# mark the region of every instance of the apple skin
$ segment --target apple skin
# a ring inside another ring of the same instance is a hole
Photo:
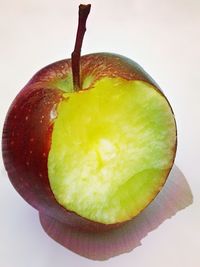
[[[121,225],[121,223],[107,225],[91,221],[63,208],[56,200],[51,190],[48,177],[47,163],[48,155],[51,145],[51,137],[56,109],[56,107],[62,99],[63,91],[55,87],[54,82],[65,78],[67,73],[71,72],[71,59],[59,61],[47,66],[36,73],[24,88],[19,93],[13,102],[9,110],[4,124],[2,144],[3,158],[4,162],[10,181],[18,192],[25,200],[42,214],[49,216],[61,222],[85,231],[95,231],[93,232],[103,231]],[[158,86],[153,80],[138,64],[131,60],[120,55],[108,53],[96,53],[87,55],[81,57],[81,76],[82,80],[89,76],[94,77],[94,82],[102,77],[121,77],[128,80],[139,80],[147,82],[151,84],[155,87],[163,94]],[[176,147],[174,147],[174,156],[175,158]]]

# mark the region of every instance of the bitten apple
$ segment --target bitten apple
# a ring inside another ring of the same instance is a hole
[[[120,55],[108,53],[101,53],[91,54],[80,57],[81,46],[85,30],[85,23],[90,10],[90,5],[80,5],[79,12],[79,24],[74,52],[72,54],[72,59],[62,60],[45,67],[34,76],[16,97],[9,110],[5,121],[3,133],[3,158],[8,175],[13,185],[22,197],[42,214],[59,221],[81,229],[95,231],[107,229],[128,221],[142,211],[156,196],[164,184],[173,164],[176,151],[176,124],[172,109],[167,99],[158,86],[142,68],[133,61]]]

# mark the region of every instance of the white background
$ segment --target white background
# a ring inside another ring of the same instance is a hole
[[[121,255],[102,262],[95,262],[79,256],[59,245],[45,234],[40,225],[37,212],[26,203],[16,192],[12,187],[8,179],[1,158],[0,165],[0,267],[20,267],[87,266],[106,266],[169,267],[200,267],[200,174],[199,170],[200,160],[200,50],[200,0],[91,0],[92,8],[88,21],[82,53],[88,53],[104,51],[122,54],[136,61],[154,78],[164,91],[170,101],[175,113],[178,126],[178,150],[176,160],[176,164],[185,176],[192,190],[194,201],[192,205],[179,212],[169,220],[162,223],[156,230],[149,233],[142,241],[142,246],[138,247],[130,253]],[[60,59],[70,56],[73,48],[77,23],[77,9],[80,2],[68,0],[0,0],[0,126],[1,130],[8,107],[15,96],[36,71],[48,64]]]

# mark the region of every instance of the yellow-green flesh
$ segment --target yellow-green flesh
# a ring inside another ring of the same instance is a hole
[[[52,136],[52,142],[48,160],[48,173],[51,188],[57,201],[64,207],[88,219],[106,224],[121,222],[128,220],[138,214],[155,196],[161,187],[173,162],[176,137],[176,130],[174,118],[170,107],[165,98],[149,84],[141,81],[128,81],[121,78],[102,78],[89,90],[66,94],[66,98],[59,104],[57,111],[58,115],[55,121]]]

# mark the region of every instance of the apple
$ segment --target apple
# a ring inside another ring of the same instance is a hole
[[[10,181],[21,196],[30,204],[39,211],[41,217],[49,218],[85,231],[95,231],[106,230],[121,225],[136,216],[154,199],[165,183],[174,162],[177,144],[176,123],[172,109],[166,97],[151,77],[137,64],[133,61],[120,55],[109,53],[97,53],[81,56],[80,52],[85,31],[86,20],[90,11],[90,5],[79,5],[79,22],[75,46],[71,59],[59,61],[47,66],[35,74],[25,87],[17,95],[10,107],[4,124],[2,145],[4,162]]]

